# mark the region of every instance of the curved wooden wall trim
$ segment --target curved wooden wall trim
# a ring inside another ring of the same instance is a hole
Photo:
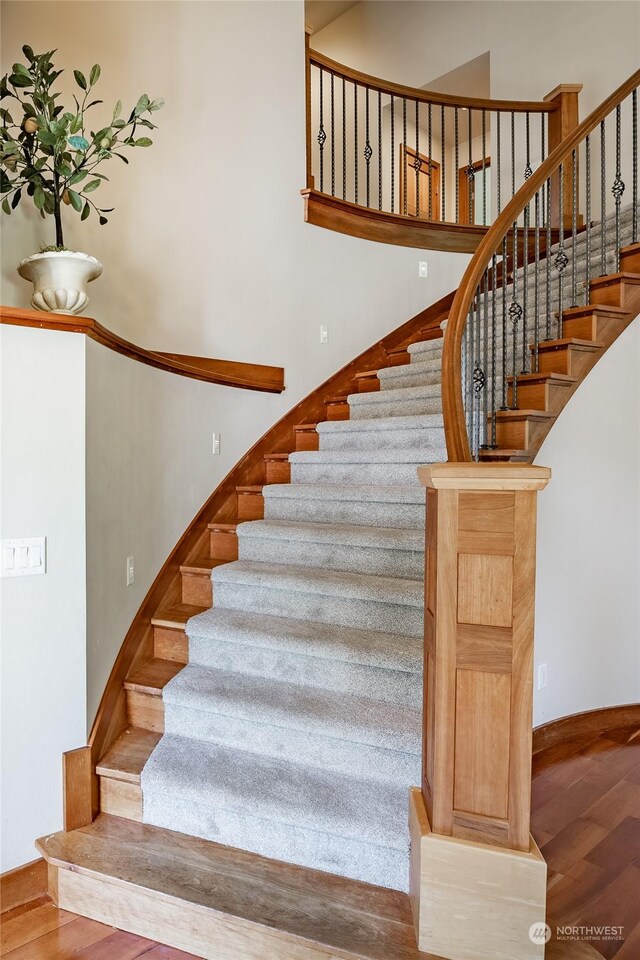
[[[490,228],[483,226],[458,224],[439,221],[429,221],[406,215],[391,213],[359,205],[310,188],[300,190],[305,202],[305,222],[358,238],[422,249],[430,249],[452,252],[474,253]]]
[[[334,60],[310,48],[309,59],[311,63],[328,71],[339,77],[356,82],[373,90],[403,98],[413,99],[438,105],[490,111],[494,110],[521,113],[530,112],[551,113],[558,109],[558,103],[546,100],[538,101],[500,100],[450,95],[402,85],[366,74]]]
[[[616,706],[606,707],[565,716],[534,728],[533,733],[533,756],[551,746],[581,736],[591,736],[596,737],[608,731],[628,726],[640,724],[640,702]]]
[[[284,389],[284,369],[280,367],[151,351],[125,340],[99,323],[96,319],[4,306],[0,306],[0,323],[85,334],[93,340],[129,358],[168,372],[211,383],[264,392],[281,393]]]
[[[111,744],[127,726],[124,681],[134,665],[152,656],[152,619],[160,606],[164,608],[180,602],[181,588],[180,566],[206,543],[209,535],[208,524],[212,522],[223,524],[235,520],[237,508],[236,488],[264,485],[264,458],[266,454],[290,453],[295,448],[294,427],[300,424],[314,424],[326,419],[325,401],[354,391],[355,374],[390,365],[390,353],[408,343],[422,331],[428,331],[424,336],[441,336],[440,323],[448,317],[454,294],[450,293],[403,324],[381,340],[375,343],[295,405],[287,414],[265,433],[237,463],[210,496],[178,542],[158,574],[134,619],[118,654],[102,697],[89,739],[93,769]],[[94,773],[93,809],[98,813],[97,778]]]

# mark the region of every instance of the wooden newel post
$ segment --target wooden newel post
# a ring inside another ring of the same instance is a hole
[[[421,467],[418,472],[427,489],[424,682],[423,772],[421,789],[412,790],[410,809],[412,850],[411,895],[420,950],[455,960],[486,958],[490,960],[525,960],[544,957],[544,943],[531,942],[530,926],[545,921],[546,865],[529,832],[530,813],[536,504],[537,491],[545,487],[551,474],[547,468],[513,464],[448,463]]]
[[[561,84],[544,97],[544,101],[551,103],[556,107],[549,115],[548,124],[548,153],[552,152],[579,124],[578,96],[583,86],[582,84]],[[560,208],[559,171],[551,176],[551,222],[553,227],[559,227],[563,222],[565,229],[570,229],[572,221],[572,205],[573,175],[571,158],[563,165],[563,185],[562,220]]]

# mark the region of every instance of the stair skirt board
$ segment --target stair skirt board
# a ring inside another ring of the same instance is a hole
[[[420,782],[425,493],[418,481],[417,466],[446,460],[440,377],[443,340],[429,340],[408,346],[409,362],[377,370],[377,389],[353,394],[340,402],[350,417],[317,424],[318,447],[289,455],[290,482],[263,486],[264,519],[237,524],[238,559],[215,567],[211,572],[214,606],[187,622],[189,662],[163,689],[165,731],[141,773],[144,822],[282,861],[397,890],[409,889],[407,791]],[[574,248],[570,237],[564,240],[568,256],[575,256],[578,287],[584,288],[586,243],[579,235]],[[514,348],[491,342],[497,378],[510,364]],[[630,210],[621,215],[621,243],[630,232]],[[512,296],[510,287],[498,292],[499,302]],[[552,275],[550,295],[555,296],[557,279]],[[592,228],[593,253],[598,228]]]

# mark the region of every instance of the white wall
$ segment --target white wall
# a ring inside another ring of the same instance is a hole
[[[36,858],[33,840],[62,826],[61,754],[86,742],[85,679],[85,436],[84,431],[85,337],[4,326],[0,327],[1,367],[1,452],[0,535],[2,539],[47,536],[47,574],[1,580],[0,642],[1,660],[1,735],[2,755],[0,872]]]
[[[601,360],[565,408],[538,454],[537,462],[552,468],[552,480],[538,498],[538,546],[535,665],[548,664],[548,684],[535,694],[534,721],[536,725],[574,712],[640,700],[640,319],[636,319]]]
[[[538,100],[560,83],[583,83],[582,113],[584,117],[637,68],[640,27],[640,6],[626,0],[487,0],[465,0],[433,2],[426,0],[363,0],[311,38],[313,48],[366,73],[414,86],[428,86],[428,82],[483,54],[490,52],[490,91],[493,98]]]

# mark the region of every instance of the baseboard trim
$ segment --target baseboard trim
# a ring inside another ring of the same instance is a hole
[[[0,879],[0,912],[4,913],[46,894],[48,890],[48,874],[46,862],[42,857],[1,874]]]
[[[546,724],[541,725],[533,729],[533,756],[549,747],[566,740],[581,736],[590,735],[597,736],[601,735],[609,730],[640,723],[640,703],[633,703],[582,712],[559,718]]]

